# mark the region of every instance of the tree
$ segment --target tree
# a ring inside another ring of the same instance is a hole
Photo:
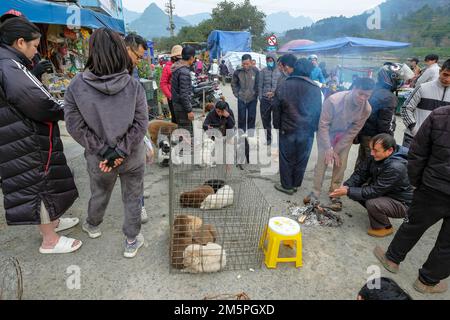
[[[154,39],[156,48],[161,51],[169,51],[172,46],[176,44],[180,44],[184,42],[205,42],[211,32],[216,29],[227,31],[249,31],[252,35],[255,49],[260,49],[264,46],[265,38],[264,32],[266,24],[265,21],[266,16],[263,12],[258,10],[256,6],[251,5],[250,0],[246,0],[242,3],[237,4],[226,0],[221,2],[213,9],[211,19],[206,20],[195,27],[183,27],[180,31],[177,36],[170,38],[162,38]]]
[[[226,0],[219,3],[215,9],[213,9],[212,14],[213,25],[218,29],[228,31],[240,31],[247,30],[254,36],[258,37],[262,35],[265,29],[266,24],[265,20],[266,16],[263,12],[258,10],[256,6],[251,5],[250,0],[246,0],[242,3],[238,4]]]

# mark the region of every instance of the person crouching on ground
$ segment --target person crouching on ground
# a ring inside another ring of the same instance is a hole
[[[233,112],[226,101],[218,101],[215,106],[214,109],[209,112],[203,124],[203,129],[206,131],[212,129],[217,129],[221,132],[223,136],[226,136],[226,131],[231,130],[235,128],[235,120]]]
[[[141,233],[141,199],[143,192],[143,186],[145,163],[145,148],[143,140],[148,127],[148,114],[147,103],[144,89],[138,81],[131,76],[132,64],[124,43],[119,34],[108,29],[102,28],[95,31],[90,38],[88,59],[85,71],[74,78],[65,95],[65,118],[67,130],[76,141],[85,148],[85,154],[90,181],[91,195],[88,210],[88,216],[81,228],[93,239],[101,236],[100,227],[118,176],[121,181],[125,217],[122,231],[126,235],[124,254],[126,258],[133,258],[144,243],[144,238]]]
[[[407,171],[407,157],[408,149],[404,147],[397,145],[395,139],[389,134],[379,134],[371,139],[369,145],[371,149],[371,156],[367,159],[359,164],[352,176],[345,182],[343,186],[330,194],[330,197],[336,197],[347,196],[351,199],[359,202],[367,209],[370,222],[370,227],[368,234],[375,237],[384,237],[392,234],[394,229],[390,222],[389,218],[405,218],[408,209],[411,204],[413,196],[413,188],[410,184]]]

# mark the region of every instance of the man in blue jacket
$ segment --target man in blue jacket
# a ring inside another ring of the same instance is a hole
[[[317,55],[310,55],[308,58],[312,63],[314,66],[314,68],[311,74],[310,78],[314,81],[320,82],[323,86],[326,82],[326,81],[321,68],[319,66],[318,59]]]
[[[370,228],[368,234],[375,237],[384,237],[392,234],[394,230],[388,218],[404,218],[412,201],[413,195],[413,189],[409,181],[407,167],[407,155],[408,149],[397,145],[395,139],[389,134],[384,133],[373,137],[370,142],[371,156],[360,164],[350,178],[339,188],[330,194],[332,198],[346,195],[351,199],[360,202],[368,211],[370,223]]]

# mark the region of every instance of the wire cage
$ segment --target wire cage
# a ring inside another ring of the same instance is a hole
[[[253,181],[245,176],[234,164],[181,164],[174,161],[172,151],[170,165],[170,254],[171,272],[188,272],[192,273],[213,272],[225,270],[240,270],[257,269],[261,267],[263,259],[263,254],[259,247],[259,241],[270,216],[270,206]],[[205,146],[205,140],[201,145]]]

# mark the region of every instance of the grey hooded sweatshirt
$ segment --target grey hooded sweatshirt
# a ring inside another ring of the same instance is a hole
[[[148,127],[148,110],[145,92],[140,83],[129,75],[127,71],[111,75],[99,77],[88,71],[77,75],[72,81],[65,95],[65,118],[67,131],[77,142],[85,148],[87,153],[95,155],[102,155],[109,147],[115,148],[120,155],[127,157],[143,146],[143,139]]]

